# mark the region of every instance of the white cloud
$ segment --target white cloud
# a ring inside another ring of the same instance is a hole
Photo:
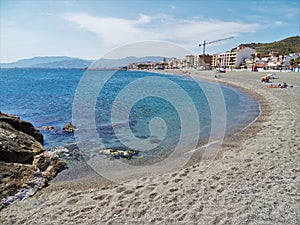
[[[275,21],[274,24],[274,26],[281,26],[285,24],[281,21]]]
[[[52,16],[55,14],[48,12],[42,12],[38,13],[40,16]]]
[[[151,17],[141,14],[137,20],[132,20],[120,18],[110,17],[97,17],[86,14],[68,14],[64,16],[68,20],[77,24],[82,28],[95,33],[104,41],[109,44],[117,45],[135,41],[148,39],[154,33],[142,27],[143,25],[147,24],[151,21]],[[160,38],[160,35],[156,34],[156,38]]]
[[[258,23],[246,23],[234,21],[225,21],[209,19],[205,21],[198,18],[186,19],[180,19],[164,15],[155,15],[151,16],[142,14],[141,13],[137,19],[128,19],[113,17],[97,17],[86,14],[78,13],[80,14],[66,14],[64,18],[79,25],[83,29],[87,30],[96,34],[107,44],[112,46],[121,45],[132,42],[148,40],[154,40],[171,41],[182,45],[189,48],[194,47],[200,42],[204,40],[213,40],[231,36],[237,36],[243,33],[252,33],[257,31],[262,28]]]

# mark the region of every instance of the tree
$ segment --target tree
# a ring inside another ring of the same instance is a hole
[[[296,58],[295,62],[297,67],[300,63],[300,56],[297,58]]]
[[[289,63],[291,67],[292,66],[294,68],[299,66],[300,62],[300,56],[295,59],[290,59]]]
[[[290,59],[289,63],[290,65],[290,66],[294,67],[295,61],[295,59]]]

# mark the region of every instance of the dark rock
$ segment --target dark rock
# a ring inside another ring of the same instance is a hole
[[[13,128],[24,133],[29,135],[36,139],[36,140],[42,144],[43,144],[43,136],[38,129],[37,129],[30,123],[26,121],[20,120],[21,119],[17,116],[0,112],[0,121],[10,124]]]
[[[30,163],[33,161],[33,157],[38,154],[44,151],[43,146],[33,137],[27,134],[17,130],[13,128],[10,124],[0,121],[0,160],[5,162],[26,163]]]
[[[20,118],[16,116],[5,114],[0,112],[0,191],[0,209],[6,205],[11,203],[17,199],[23,199],[35,193],[47,184],[49,180],[53,179],[57,173],[65,167],[66,163],[57,158],[55,154],[45,151],[40,141],[44,138],[39,136],[39,132],[31,123],[20,120]]]
[[[72,133],[78,128],[75,126],[70,122],[66,124],[63,128],[63,130],[69,133]]]

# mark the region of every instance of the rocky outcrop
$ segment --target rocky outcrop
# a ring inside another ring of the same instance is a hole
[[[32,163],[34,156],[44,151],[43,145],[33,137],[21,131],[15,129],[9,124],[0,120],[0,161],[8,162],[23,163]]]
[[[46,180],[50,180],[54,178],[59,171],[66,166],[66,163],[65,162],[60,160],[55,154],[46,151],[41,154],[40,154],[35,157],[32,165],[38,169],[42,174],[42,175]]]
[[[54,178],[59,171],[63,169],[66,163],[57,158],[55,154],[45,151],[41,143],[43,142],[43,136],[31,123],[20,120],[20,118],[16,116],[2,113],[0,113],[0,193],[0,208],[10,203],[16,199],[22,199],[33,194],[38,190],[47,185],[48,181]]]
[[[63,127],[63,131],[70,133],[72,133],[78,128],[75,126],[70,122],[68,123]]]
[[[37,128],[36,128],[30,123],[26,121],[20,120],[21,119],[17,116],[0,112],[0,121],[3,122],[10,124],[14,129],[15,129],[31,136],[40,143],[43,144],[43,136]]]

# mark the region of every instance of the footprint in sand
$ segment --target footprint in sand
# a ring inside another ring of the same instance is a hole
[[[126,190],[125,187],[120,187],[116,189],[116,193],[120,193],[125,191]]]
[[[92,199],[94,200],[101,201],[105,199],[108,195],[106,194],[102,194],[104,195],[97,196]]]
[[[188,190],[185,192],[188,194],[194,195],[193,194],[197,193],[197,190],[193,188]]]
[[[174,179],[173,182],[177,183],[182,181],[182,179],[176,178],[178,179]]]
[[[156,194],[158,193],[154,192],[149,195],[149,199],[152,200],[158,195]]]
[[[162,183],[164,184],[162,185],[166,185],[170,182],[166,181]]]
[[[124,194],[127,195],[134,193],[134,191],[129,189],[130,190],[126,190],[125,189]]]
[[[187,176],[188,173],[186,172],[183,173],[178,176],[182,177]]]
[[[69,199],[66,203],[66,204],[71,205],[72,205],[76,204],[79,200],[75,198],[71,199]]]
[[[172,188],[168,190],[171,192],[175,192],[179,190],[176,188]]]
[[[94,208],[95,207],[87,207],[82,209],[78,212],[80,212],[83,213],[92,211]]]

